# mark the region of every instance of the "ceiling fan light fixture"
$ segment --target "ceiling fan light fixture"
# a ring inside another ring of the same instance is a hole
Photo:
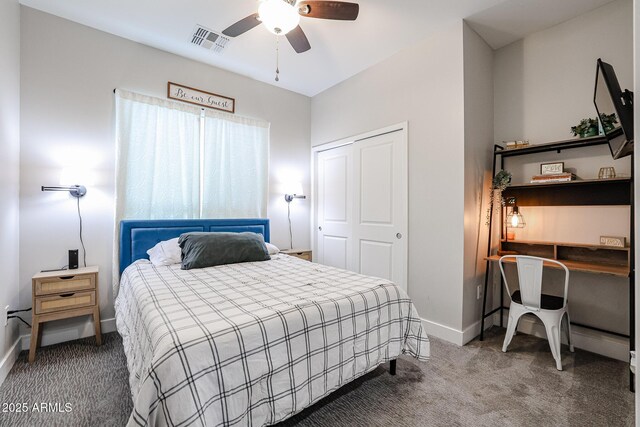
[[[291,5],[291,2],[284,0],[263,0],[259,6],[258,13],[261,21],[268,30],[274,34],[279,35],[284,35],[298,26],[300,20],[300,16],[294,2]]]

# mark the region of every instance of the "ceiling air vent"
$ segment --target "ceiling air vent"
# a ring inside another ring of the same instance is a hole
[[[210,30],[200,25],[196,25],[190,42],[219,54],[222,54],[230,41],[230,38]]]

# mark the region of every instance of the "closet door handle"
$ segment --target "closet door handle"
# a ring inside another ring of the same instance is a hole
[[[402,235],[401,233],[397,233],[396,235],[397,239],[402,239]]]
[[[318,229],[320,231],[322,231],[322,226],[319,226]]]

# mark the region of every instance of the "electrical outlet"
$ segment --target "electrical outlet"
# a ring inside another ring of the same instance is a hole
[[[477,288],[476,297],[478,301],[481,297],[481,285],[477,285]]]
[[[4,318],[5,320],[4,325],[5,327],[8,326],[8,312],[10,307],[8,304],[4,309]]]

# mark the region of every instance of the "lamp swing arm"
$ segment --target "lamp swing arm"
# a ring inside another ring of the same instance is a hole
[[[306,196],[304,195],[290,194],[285,194],[285,200],[287,203],[291,203],[293,200],[294,199],[306,199]]]
[[[81,185],[73,185],[69,186],[41,186],[41,191],[67,191],[73,196],[78,198],[84,196],[87,191],[85,186]]]

